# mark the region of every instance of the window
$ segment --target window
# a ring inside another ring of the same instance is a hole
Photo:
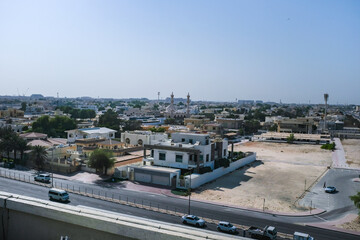
[[[206,157],[206,162],[210,161],[209,160],[209,154],[207,154]]]
[[[183,155],[180,155],[176,154],[176,162],[180,162],[180,164],[183,160]]]
[[[185,139],[183,137],[181,141],[184,142],[185,142]]]
[[[203,155],[200,155],[200,161],[203,161]]]
[[[166,153],[159,153],[159,160],[166,160]]]
[[[224,149],[224,156],[226,156],[226,149]]]
[[[193,144],[193,139],[189,139],[189,143],[192,144]]]
[[[193,159],[193,155],[191,153],[189,156],[189,160],[192,161]]]
[[[152,148],[151,153],[151,157],[154,157],[154,150]]]
[[[209,140],[207,139],[206,138],[205,145],[208,145],[209,144]]]

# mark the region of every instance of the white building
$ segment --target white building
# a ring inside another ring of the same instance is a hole
[[[66,133],[67,131],[67,139],[68,143],[72,143],[79,139],[95,138],[96,139],[111,139],[115,138],[115,136],[116,130],[114,130],[104,127],[97,127],[93,128],[89,128],[77,129],[65,131]]]
[[[121,142],[125,142],[126,144],[135,145],[139,145],[143,146],[145,144],[154,144],[159,142],[168,140],[168,137],[166,133],[153,133],[150,131],[135,131],[129,132],[127,131],[121,134]]]
[[[151,149],[151,156],[149,157],[144,156],[144,162],[150,161],[151,165],[181,169],[187,169],[191,168],[198,169],[202,167],[209,167],[213,170],[215,160],[228,157],[228,153],[227,148],[228,144],[227,140],[220,140],[210,141],[210,138],[208,134],[180,133],[172,133],[172,141],[161,142],[151,145],[145,145],[145,149]]]

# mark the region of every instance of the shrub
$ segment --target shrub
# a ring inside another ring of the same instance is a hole
[[[202,174],[209,172],[213,172],[212,171],[211,167],[203,167],[199,169],[199,173]]]
[[[287,136],[287,142],[289,143],[293,143],[293,142],[295,139],[294,135],[292,132],[288,138]]]
[[[321,149],[332,150],[332,151],[335,150],[336,145],[333,141],[333,143],[328,143],[321,146]]]

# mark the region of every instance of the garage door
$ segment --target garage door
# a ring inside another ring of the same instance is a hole
[[[143,182],[147,182],[150,183],[151,181],[151,175],[142,173],[136,173],[135,171],[135,181]]]
[[[152,183],[162,185],[169,186],[169,177],[159,176],[153,175],[152,178]]]

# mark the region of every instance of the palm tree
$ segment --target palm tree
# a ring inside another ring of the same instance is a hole
[[[359,191],[356,195],[350,196],[350,198],[354,203],[354,204],[360,211],[360,193]],[[359,210],[359,214],[360,216],[360,212]]]
[[[24,158],[24,152],[29,149],[29,145],[28,147],[26,140],[24,140],[24,139],[20,137],[17,142],[17,150],[21,151],[20,152],[20,158],[21,164],[23,164]]]
[[[33,147],[32,148],[31,157],[35,164],[38,170],[42,170],[44,168],[45,162],[47,159],[47,153],[46,148],[42,146],[37,145]]]
[[[105,170],[105,172],[102,172],[106,175],[107,173],[107,169],[113,167],[115,163],[115,158],[114,160],[112,152],[106,150],[100,149],[96,149],[91,153],[90,158],[88,163],[90,167],[94,168],[98,170]]]
[[[327,104],[329,96],[329,94],[327,93],[324,94],[325,106],[325,110],[324,125],[325,129],[326,127],[326,122],[327,108]]]

